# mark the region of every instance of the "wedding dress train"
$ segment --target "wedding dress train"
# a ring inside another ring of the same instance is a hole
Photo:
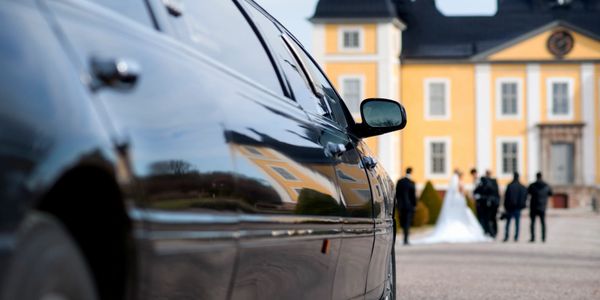
[[[454,174],[448,189],[445,195],[441,211],[433,231],[430,235],[411,241],[411,243],[416,244],[449,243],[466,243],[491,241],[491,238],[487,237],[475,216],[467,205],[465,197],[461,192],[459,186],[459,179],[458,175]]]

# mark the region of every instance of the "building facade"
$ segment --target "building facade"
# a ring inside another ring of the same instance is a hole
[[[321,0],[312,19],[314,26],[314,52],[352,111],[357,113],[360,100],[370,97],[385,97],[399,100],[407,109],[409,124],[400,134],[387,135],[368,142],[392,176],[399,177],[400,171],[409,166],[414,167],[414,178],[421,186],[430,179],[438,189],[445,189],[455,167],[466,172],[475,166],[480,172],[490,169],[504,186],[516,171],[522,174],[523,181],[532,181],[539,170],[553,186],[556,194],[553,205],[557,207],[574,207],[588,205],[600,184],[600,20],[600,1],[582,0],[523,0],[499,1],[497,14],[486,17],[447,17],[438,11],[433,0]]]

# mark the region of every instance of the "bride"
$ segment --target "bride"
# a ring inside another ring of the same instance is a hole
[[[462,174],[457,169],[453,175],[448,189],[445,195],[441,211],[435,226],[434,230],[431,234],[420,239],[412,241],[415,244],[450,243],[462,243],[492,241],[489,237],[485,236],[484,232],[477,219],[467,205],[460,180]]]

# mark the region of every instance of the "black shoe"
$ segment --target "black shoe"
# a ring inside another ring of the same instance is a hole
[[[405,246],[410,246],[410,243],[407,241],[406,241],[402,244]]]
[[[530,239],[529,242],[529,243],[533,243],[536,241],[534,239]]]
[[[508,237],[505,237],[503,240],[503,242],[507,242],[508,241]]]

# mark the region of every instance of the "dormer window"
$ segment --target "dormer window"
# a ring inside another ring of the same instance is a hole
[[[342,50],[358,51],[362,50],[363,46],[363,33],[361,27],[341,27],[339,36],[340,40],[340,45]]]

